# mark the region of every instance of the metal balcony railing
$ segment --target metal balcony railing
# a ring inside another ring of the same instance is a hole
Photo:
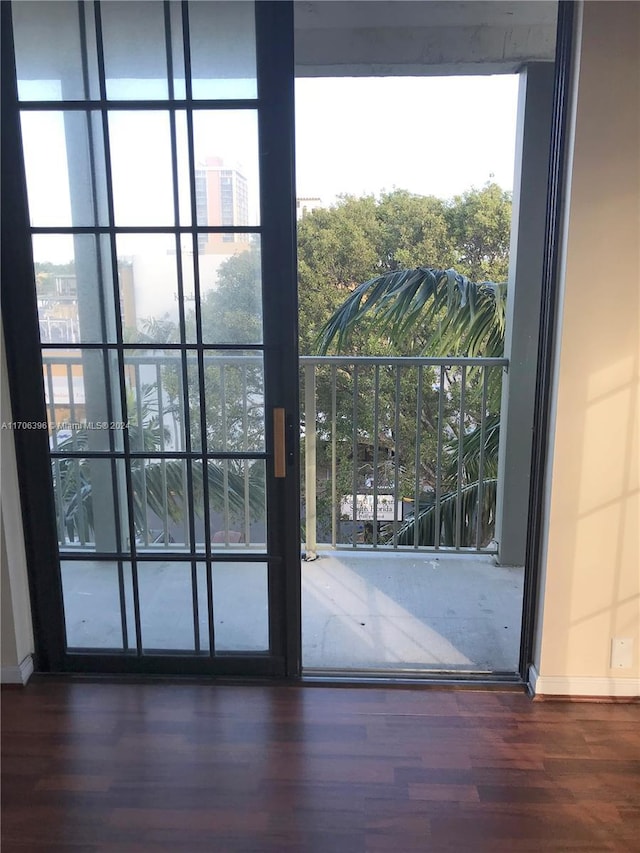
[[[302,490],[303,538],[309,560],[323,547],[389,550],[445,550],[493,553],[492,527],[495,516],[496,453],[501,381],[507,359],[485,358],[301,357],[301,452],[305,463]],[[262,355],[255,353],[204,353],[202,381],[198,380],[198,353],[172,350],[143,352],[134,348],[123,358],[127,412],[120,411],[121,389],[116,359],[91,349],[78,353],[48,350],[42,355],[60,543],[64,547],[90,547],[93,540],[87,514],[79,511],[95,484],[88,481],[92,472],[80,469],[84,456],[92,457],[95,470],[108,470],[123,501],[126,493],[122,464],[123,436],[117,431],[87,431],[81,445],[79,423],[128,422],[130,451],[134,457],[139,515],[138,547],[181,549],[203,541],[202,523],[189,523],[188,504],[203,497],[194,493],[194,458],[205,440],[210,452],[230,456],[216,461],[221,473],[212,537],[214,547],[261,548],[265,543],[264,461],[255,457],[265,451]],[[115,510],[101,524],[123,525]],[[66,420],[77,428],[64,431],[53,427]],[[184,506],[180,523],[170,508]],[[262,508],[256,509],[256,494],[262,487]],[[155,512],[150,510],[147,493],[155,495]],[[428,524],[412,522],[415,516],[428,518]],[[230,499],[231,485],[236,489],[236,501]]]
[[[505,358],[469,358],[341,357],[304,357],[300,358],[303,388],[303,451],[304,455],[303,514],[307,559],[313,559],[321,545],[384,550],[411,549],[495,552],[492,535],[495,512],[495,479],[497,475],[497,440],[502,372],[509,364]],[[430,521],[415,523],[415,514]]]
[[[110,511],[100,519],[103,528],[120,526],[126,539],[126,480],[122,459],[124,449],[123,432],[117,425],[127,423],[137,523],[136,537],[138,548],[181,550],[189,547],[192,539],[204,548],[202,468],[202,446],[218,457],[214,463],[220,475],[214,490],[210,482],[212,547],[265,548],[265,464],[259,456],[265,451],[264,423],[263,356],[239,352],[203,354],[204,377],[199,381],[199,355],[193,349],[184,354],[174,350],[140,351],[134,347],[125,352],[123,369],[126,406],[123,413],[119,371],[115,352],[108,363],[102,353],[88,349],[78,353],[44,350],[43,366],[59,538],[62,547],[92,547],[95,531],[89,521],[96,493],[112,491],[102,503]],[[100,428],[100,424],[115,424],[116,428]],[[201,417],[203,410],[208,414],[204,425]]]

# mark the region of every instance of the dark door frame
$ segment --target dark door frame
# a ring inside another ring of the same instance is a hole
[[[564,181],[566,172],[566,134],[568,119],[573,51],[575,4],[572,0],[559,0],[556,44],[554,96],[550,148],[540,324],[536,373],[535,402],[527,531],[519,672],[522,681],[527,683],[534,656],[541,577],[544,528],[544,509],[550,416],[553,388],[552,372],[559,285],[559,260]]]

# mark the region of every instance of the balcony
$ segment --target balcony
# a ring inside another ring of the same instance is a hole
[[[301,384],[303,664],[307,670],[513,672],[517,669],[523,582],[523,569],[496,565],[497,456],[501,382],[507,359],[301,357]],[[144,647],[207,651],[206,567],[203,561],[182,572],[162,554],[204,550],[202,474],[178,455],[197,411],[189,388],[181,387],[180,353],[136,350],[126,357],[124,368],[131,447],[141,454],[130,474],[138,520],[135,533],[138,553],[144,556],[138,584],[146,603],[140,608]],[[95,534],[85,509],[89,492],[93,504],[127,493],[127,476],[118,463],[82,458],[82,431],[67,436],[51,432],[52,466],[63,558],[63,585],[68,641],[73,648],[111,647],[119,610],[116,563],[97,564],[82,560],[82,552],[111,550],[95,540],[117,530],[118,519],[103,516],[103,533]],[[263,462],[222,460],[209,492],[217,648],[264,650],[268,644],[266,563],[215,564],[215,552],[263,553],[266,521]],[[251,354],[207,355],[207,405],[215,405],[225,447],[245,452],[260,446],[263,411],[261,357]],[[91,406],[90,372],[97,367],[83,356],[49,351],[43,361],[50,423],[102,420]],[[128,611],[134,602],[131,568],[125,566],[122,581]],[[113,464],[110,486],[91,473],[97,467]],[[164,456],[157,459],[146,433],[154,434]],[[196,512],[183,512],[190,502]]]
[[[500,384],[507,359],[302,357],[303,538],[306,561],[303,565],[303,661],[308,669],[387,671],[512,672],[517,668],[522,602],[523,569],[495,565],[495,531]]]

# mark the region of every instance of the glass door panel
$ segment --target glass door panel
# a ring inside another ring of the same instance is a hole
[[[295,605],[287,572],[299,572],[297,524],[283,524],[284,506],[297,506],[295,476],[286,485],[274,479],[273,450],[273,407],[296,411],[295,384],[285,379],[296,363],[295,335],[282,336],[282,322],[295,316],[292,182],[279,184],[280,202],[270,204],[270,223],[261,225],[262,202],[281,173],[289,171],[292,151],[285,146],[262,162],[293,118],[279,112],[275,72],[293,78],[272,47],[291,26],[290,4],[117,2],[91,3],[13,3],[19,95],[38,309],[52,491],[55,505],[65,643],[62,668],[99,670],[108,657],[111,671],[179,670],[210,672],[241,672],[282,673],[296,669]],[[289,429],[288,461],[294,459],[295,430]],[[43,38],[48,25],[60,38],[56,44]],[[70,47],[63,61],[58,45]],[[279,109],[292,109],[285,96]]]

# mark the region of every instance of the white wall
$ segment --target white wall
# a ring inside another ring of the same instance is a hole
[[[0,648],[0,682],[5,683],[25,683],[33,669],[31,656],[34,651],[25,554],[13,434],[10,430],[4,429],[0,431],[0,588],[1,601]],[[4,341],[0,322],[0,419],[3,423],[12,421],[7,374]]]
[[[571,140],[572,171],[565,192],[566,216],[562,257],[562,306],[559,319],[556,371],[555,429],[552,433],[547,482],[546,554],[536,656],[538,694],[640,695],[640,465],[638,454],[640,431],[639,399],[640,341],[640,3],[588,1],[581,6],[577,30]],[[611,666],[611,641],[616,636],[633,642],[633,666],[620,669]]]

